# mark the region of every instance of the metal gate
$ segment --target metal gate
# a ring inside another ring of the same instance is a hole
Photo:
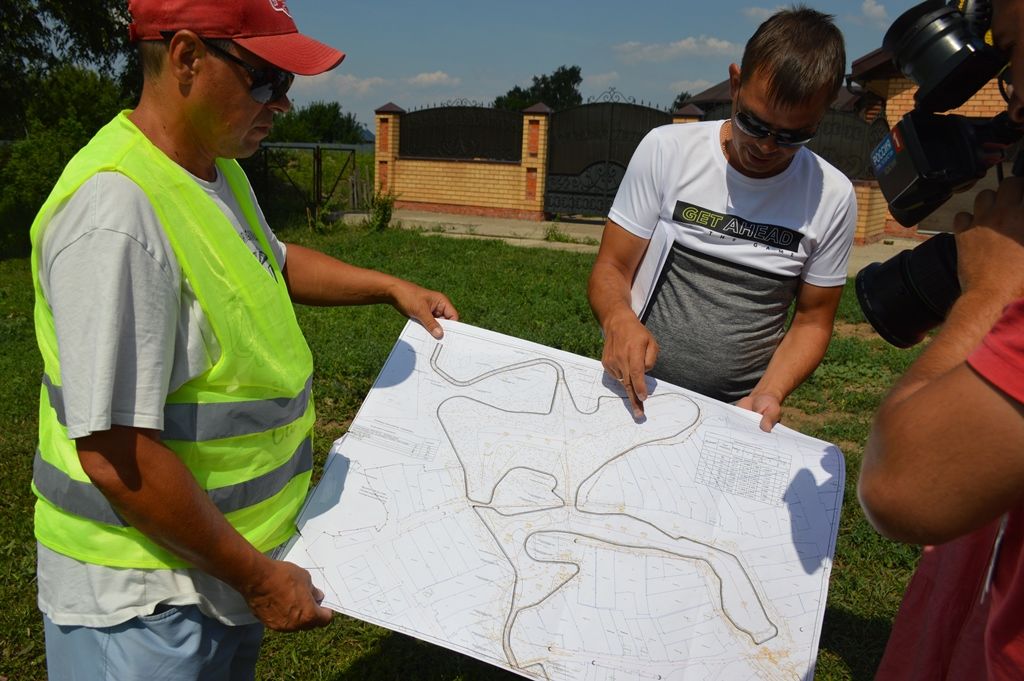
[[[265,211],[283,208],[305,212],[310,219],[318,219],[325,208],[349,210],[366,210],[373,193],[372,162],[357,163],[357,153],[372,160],[374,145],[357,145],[334,143],[274,143],[262,142],[257,155],[242,160],[242,167],[246,170],[258,199]],[[289,185],[293,192],[286,191]]]
[[[663,111],[629,102],[613,101],[590,103],[553,113],[550,118],[548,171],[544,200],[544,211],[551,214],[606,216],[629,161],[640,141],[652,128],[673,122],[671,115]]]

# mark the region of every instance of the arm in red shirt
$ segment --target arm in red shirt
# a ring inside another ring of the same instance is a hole
[[[901,541],[926,544],[942,543],[984,525],[1024,499],[1024,408],[1021,403],[1024,368],[1021,349],[1022,307],[1014,304],[998,327],[991,329],[1009,303],[1024,296],[1024,178],[1010,178],[994,193],[988,190],[977,195],[974,215],[961,213],[956,220],[959,277],[963,291],[935,339],[890,392],[877,413],[866,448],[857,491],[868,519],[882,534]],[[987,341],[971,356],[991,328]]]

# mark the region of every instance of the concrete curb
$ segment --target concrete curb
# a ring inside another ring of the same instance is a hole
[[[553,249],[589,253],[597,253],[605,220],[599,218],[568,221],[529,221],[471,215],[436,213],[426,211],[394,210],[391,225],[407,229],[417,229],[426,234],[459,238],[498,239],[515,246]],[[867,245],[854,245],[850,255],[848,275],[852,277],[864,267],[875,262],[884,262],[904,250],[912,249],[921,243],[919,239],[892,237]],[[358,224],[366,219],[366,213],[346,213],[341,219],[347,224]]]

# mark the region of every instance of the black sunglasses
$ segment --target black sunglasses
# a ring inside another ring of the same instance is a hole
[[[251,81],[250,88],[250,95],[257,103],[264,104],[278,100],[286,94],[294,81],[294,74],[290,72],[271,66],[260,69],[256,68],[207,39],[200,38],[206,47],[216,54],[243,67],[249,75]]]
[[[751,137],[762,139],[770,136],[774,138],[776,145],[788,148],[804,146],[814,138],[816,131],[785,130],[777,130],[767,125],[753,116],[737,108],[736,112],[733,117],[733,121],[742,133]]]

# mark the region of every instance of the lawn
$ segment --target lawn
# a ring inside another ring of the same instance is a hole
[[[918,557],[917,549],[893,544],[873,533],[856,502],[855,483],[872,412],[889,386],[917,354],[888,347],[865,325],[849,285],[841,305],[836,334],[823,365],[788,401],[782,423],[837,444],[847,457],[847,485],[818,663],[816,679],[870,679],[880,657],[905,583]],[[284,239],[316,248],[356,264],[389,272],[447,292],[459,308],[463,321],[591,357],[599,357],[601,338],[586,301],[585,286],[593,255],[541,249],[520,249],[495,241],[452,239],[401,230],[369,231],[352,226],[319,232],[298,228],[280,233]],[[41,364],[35,344],[32,319],[32,289],[28,259],[0,260],[0,376],[0,396],[5,407],[0,414],[0,553],[0,597],[6,605],[0,612],[0,679],[45,679],[44,647],[35,594],[30,482]],[[339,615],[329,628],[298,634],[268,634],[258,669],[259,679],[460,681],[522,678],[450,651]],[[298,318],[312,347],[317,367],[314,385],[318,411],[315,447],[319,466],[331,442],[344,432],[383,363],[405,320],[387,306],[336,309],[300,308]]]

